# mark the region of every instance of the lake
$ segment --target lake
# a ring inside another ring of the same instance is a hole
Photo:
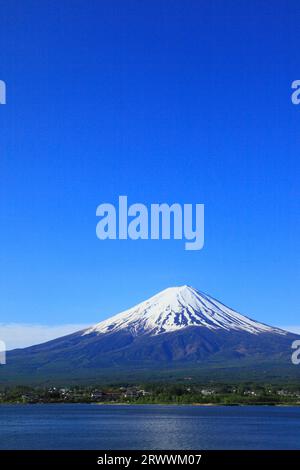
[[[57,404],[41,405],[0,405],[0,449],[48,449],[139,450],[179,449],[194,450],[223,449],[300,449],[300,407],[260,407],[256,406],[230,407],[135,405]]]

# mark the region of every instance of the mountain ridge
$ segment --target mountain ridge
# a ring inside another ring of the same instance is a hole
[[[123,329],[129,329],[133,335],[145,333],[158,334],[174,331],[191,326],[202,326],[212,330],[223,329],[228,331],[233,330],[248,331],[249,333],[258,334],[264,332],[271,332],[283,335],[288,333],[283,330],[269,326],[251,319],[226,306],[216,299],[188,285],[184,285],[177,287],[171,287],[164,290],[131,308],[109,318],[87,329],[84,333],[84,335],[92,333],[106,333],[114,331],[119,331]]]

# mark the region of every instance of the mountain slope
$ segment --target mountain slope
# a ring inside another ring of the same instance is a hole
[[[285,374],[299,375],[297,367],[291,365],[291,344],[298,336],[260,323],[238,313],[209,296],[187,286],[167,289],[134,307],[90,328],[37,346],[9,352],[7,365],[0,368],[0,383],[14,382],[23,383],[58,383],[80,382],[89,383],[106,380],[129,380],[135,376],[170,377],[176,375],[184,376],[191,371],[194,376],[226,374],[233,375],[254,371],[256,375],[271,376]]]
[[[228,331],[232,330],[239,331],[244,331],[255,334],[268,332],[285,335],[286,332],[254,321],[234,311],[206,294],[202,293],[191,287],[185,286],[169,288],[132,308],[98,324],[93,327],[88,329],[84,334],[114,332],[127,329],[134,335],[145,334],[158,334],[175,331],[191,326],[200,326],[208,328],[210,330],[217,330],[222,329]]]

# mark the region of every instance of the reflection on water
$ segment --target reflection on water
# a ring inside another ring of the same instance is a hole
[[[127,449],[189,449],[194,450],[219,449],[300,449],[300,407],[210,407],[188,406],[163,406],[147,405],[143,406],[95,405],[69,405],[0,405],[0,449]]]

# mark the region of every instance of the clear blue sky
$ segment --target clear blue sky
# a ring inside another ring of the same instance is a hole
[[[0,55],[0,78],[7,83],[7,106],[0,106],[0,211],[1,219],[0,242],[0,322],[46,323],[94,323],[169,286],[189,284],[214,296],[244,313],[271,324],[299,324],[299,243],[300,107],[291,105],[291,81],[300,78],[299,56],[300,30],[299,1],[201,1],[61,0],[10,0],[1,5]],[[182,241],[99,241],[95,234],[97,204],[116,201],[120,194],[128,195],[130,202],[204,203],[206,207],[205,248],[198,252],[185,252]]]

